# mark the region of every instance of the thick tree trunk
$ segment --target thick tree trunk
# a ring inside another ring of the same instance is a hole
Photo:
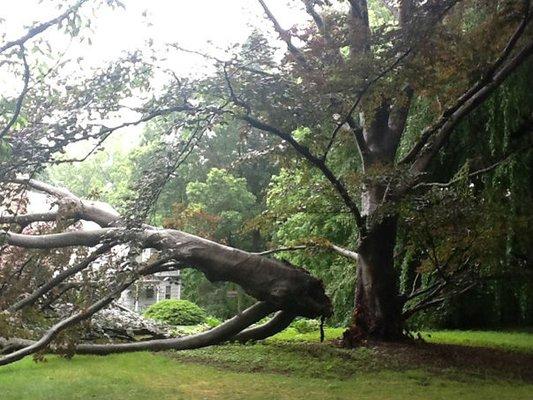
[[[369,231],[359,244],[356,287],[352,325],[344,334],[343,343],[347,346],[352,347],[364,339],[385,340],[396,340],[402,337],[403,323],[401,315],[402,301],[398,291],[397,275],[394,270],[394,250],[397,232],[397,218],[393,216],[385,216],[378,221],[371,222]],[[371,215],[377,205],[377,200],[382,198],[384,188],[374,187],[365,193],[363,199],[363,205],[366,215]]]
[[[393,256],[396,234],[396,217],[388,217],[377,225],[362,242],[359,253],[359,261],[357,271],[357,284],[355,296],[354,323],[367,337],[382,340],[392,340],[400,338],[402,334],[401,301],[398,293],[397,278],[394,269],[394,261]]]

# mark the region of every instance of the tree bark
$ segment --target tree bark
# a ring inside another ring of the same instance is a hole
[[[403,333],[402,302],[399,292],[396,274],[394,270],[394,250],[397,232],[397,219],[396,215],[372,216],[382,199],[386,188],[381,185],[369,185],[364,192],[362,201],[364,214],[380,220],[371,222],[367,234],[361,238],[358,250],[358,260],[354,306],[354,310],[351,325],[343,336],[343,344],[348,347],[352,347],[358,344],[362,339],[383,340],[397,340],[401,338]]]
[[[359,261],[357,271],[357,284],[355,294],[355,306],[353,320],[356,329],[353,333],[373,339],[384,340],[392,340],[399,339],[402,335],[403,327],[401,315],[402,305],[398,290],[397,279],[395,274],[393,253],[395,244],[397,230],[396,217],[387,217],[377,224],[361,242],[359,254]]]

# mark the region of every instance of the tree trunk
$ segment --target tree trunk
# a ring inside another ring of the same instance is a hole
[[[359,247],[354,309],[351,326],[344,334],[343,342],[347,347],[352,347],[364,339],[385,340],[396,340],[402,337],[403,327],[403,322],[401,314],[402,302],[398,290],[397,276],[394,270],[394,250],[397,232],[397,216],[384,216],[378,221],[371,223],[367,234],[361,241]],[[380,187],[367,188],[363,196],[363,207],[367,216],[372,214],[383,195],[384,188]]]

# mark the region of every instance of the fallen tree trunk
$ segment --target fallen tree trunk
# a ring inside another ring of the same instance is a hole
[[[241,313],[217,327],[205,332],[185,337],[149,340],[140,342],[108,344],[78,344],[74,349],[75,353],[80,354],[106,355],[108,354],[141,351],[153,351],[193,349],[218,344],[230,340],[247,327],[259,321],[275,311],[275,307],[265,302],[258,302]],[[0,360],[0,365],[8,364],[36,351],[42,349],[50,340],[51,332],[56,330],[55,325],[41,340],[35,341],[26,339],[14,338],[10,339],[0,338],[0,347],[4,349],[1,353],[7,350],[14,351]],[[53,353],[60,353],[64,352],[61,348],[52,347],[48,350]],[[248,330],[256,332],[255,329],[264,330],[259,327]],[[74,317],[68,319],[69,323]],[[248,334],[250,338],[255,335]]]
[[[238,334],[234,336],[231,340],[243,343],[250,341],[262,340],[274,335],[288,327],[295,318],[296,316],[286,311],[279,311],[271,320],[264,324],[259,326],[250,328],[242,331]]]
[[[155,340],[133,343],[105,344],[80,344],[75,347],[75,353],[105,354],[120,352],[147,350],[186,349],[207,346],[229,340],[243,341],[264,339],[287,327],[297,315],[312,318],[329,316],[332,312],[331,303],[320,280],[310,275],[306,270],[275,259],[233,248],[177,230],[161,229],[146,225],[130,228],[111,207],[79,199],[70,192],[33,180],[23,182],[36,190],[44,191],[58,200],[58,211],[50,213],[21,215],[10,218],[3,217],[1,223],[24,224],[30,221],[38,221],[41,216],[48,222],[55,215],[56,220],[85,220],[96,222],[101,228],[93,230],[82,230],[52,234],[32,235],[6,231],[5,244],[30,249],[54,249],[74,246],[97,247],[97,251],[85,260],[45,283],[25,298],[8,308],[8,312],[14,312],[32,304],[50,290],[91,265],[100,253],[118,243],[157,250],[163,255],[161,260],[134,271],[137,279],[141,276],[166,269],[167,262],[181,267],[198,269],[211,281],[226,281],[238,284],[250,295],[260,302],[211,331],[187,337]],[[35,342],[17,339],[9,341],[4,340],[4,347],[18,350],[0,360],[0,366],[42,349],[49,345],[60,330],[92,315],[115,298],[120,292],[115,291],[89,308],[58,323],[40,339]],[[263,326],[245,329],[276,310],[282,310],[271,321]]]
[[[28,235],[8,232],[5,237],[8,245],[34,249],[50,249],[77,246],[93,247],[107,240],[131,240],[145,248],[151,248],[172,253],[173,260],[199,270],[211,281],[225,281],[239,284],[250,295],[261,301],[267,301],[280,308],[302,316],[313,318],[320,316],[329,316],[331,312],[331,305],[320,280],[311,276],[307,271],[277,260],[268,258],[216,243],[184,232],[173,230],[153,230],[132,231],[125,228],[104,228],[91,231],[81,231],[43,235]]]

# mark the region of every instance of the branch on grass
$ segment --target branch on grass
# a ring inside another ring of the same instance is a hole
[[[265,302],[258,302],[231,319],[225,322],[213,329],[202,333],[190,336],[175,338],[150,340],[141,342],[112,344],[80,344],[75,347],[75,353],[80,354],[87,354],[104,355],[116,353],[143,351],[182,350],[204,347],[221,343],[229,340],[243,330],[264,318],[277,309],[271,305]],[[30,353],[25,349],[35,348],[39,342],[33,342],[30,346],[9,355],[0,360],[0,365],[15,361],[14,358],[19,359]],[[9,345],[9,341],[4,341],[4,345]],[[27,340],[19,344],[29,344]],[[3,363],[1,362],[9,357],[8,361]]]
[[[123,291],[129,287],[136,279],[127,279],[124,283],[120,284],[106,296],[79,312],[57,323],[47,330],[45,334],[40,339],[21,349],[7,355],[0,359],[0,365],[5,365],[20,360],[28,355],[33,354],[45,348],[48,344],[52,342],[57,335],[69,327],[90,317],[111,303]]]
[[[128,276],[105,296],[87,307],[65,319],[58,322],[48,329],[42,337],[36,341],[17,340],[10,342],[4,339],[0,340],[0,343],[9,348],[19,345],[19,349],[7,355],[0,359],[0,365],[5,365],[19,360],[28,355],[33,354],[44,349],[64,330],[76,324],[93,316],[93,315],[107,306],[119,296],[124,291],[154,266],[161,264],[162,260],[157,260],[156,262],[148,264],[142,267],[136,272]]]

